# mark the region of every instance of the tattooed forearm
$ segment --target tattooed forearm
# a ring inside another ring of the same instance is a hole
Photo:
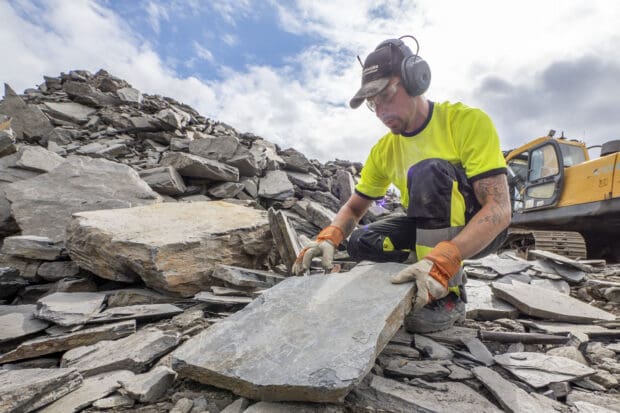
[[[355,218],[352,217],[345,220],[344,220],[342,228],[344,234],[347,236],[351,234],[355,228],[357,224],[357,222]]]

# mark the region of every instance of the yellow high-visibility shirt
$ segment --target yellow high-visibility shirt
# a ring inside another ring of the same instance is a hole
[[[407,173],[410,167],[423,160],[431,158],[443,159],[454,165],[462,167],[471,182],[481,178],[506,172],[506,163],[500,147],[499,137],[491,120],[482,110],[459,103],[444,102],[440,103],[430,102],[429,120],[412,134],[398,135],[389,132],[374,145],[361,172],[361,178],[355,189],[358,194],[369,199],[379,199],[384,196],[390,184],[394,184],[401,194],[401,202],[406,209],[409,202],[409,196],[407,188]]]

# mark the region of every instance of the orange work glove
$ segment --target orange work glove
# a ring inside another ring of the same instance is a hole
[[[344,233],[338,226],[330,225],[322,230],[318,235],[315,241],[310,242],[299,254],[292,268],[293,275],[301,275],[310,269],[312,258],[322,256],[322,267],[327,271],[333,267],[333,260],[336,249],[344,238]]]
[[[406,268],[391,278],[391,283],[400,283],[416,281],[417,290],[413,312],[418,311],[430,302],[445,297],[448,293],[448,284],[450,279],[460,270],[462,259],[461,254],[457,246],[452,241],[442,241],[435,246],[428,255],[419,261]]]

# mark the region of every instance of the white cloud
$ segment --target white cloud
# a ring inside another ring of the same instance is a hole
[[[154,1],[149,1],[146,8],[149,24],[150,23],[151,27],[156,33],[160,33],[160,26],[161,22],[169,20],[168,12],[165,6],[159,4]]]
[[[236,71],[224,68],[225,80],[205,82],[195,78],[181,78],[172,69],[172,64],[160,56],[113,12],[91,1],[53,1],[43,10],[35,2],[20,1],[31,18],[27,20],[15,13],[10,3],[0,1],[0,39],[4,56],[11,56],[0,67],[0,79],[21,90],[41,81],[43,77],[76,68],[95,70],[103,68],[128,81],[145,92],[166,95],[193,106],[206,116],[226,122],[241,131],[253,132],[286,147],[293,146],[307,155],[324,161],[336,158],[363,161],[372,144],[386,130],[367,109],[350,110],[347,102],[359,86],[360,67],[355,57],[358,53],[362,59],[383,39],[404,34],[414,34],[420,42],[420,54],[432,65],[433,81],[427,96],[434,100],[458,100],[485,109],[496,122],[505,147],[512,146],[544,133],[550,128],[566,131],[567,135],[582,136],[585,129],[590,144],[609,139],[606,130],[594,128],[594,119],[579,116],[586,98],[601,108],[615,107],[617,91],[614,86],[592,86],[596,97],[582,96],[580,106],[567,101],[530,105],[545,113],[522,114],[510,106],[517,91],[525,90],[524,100],[536,102],[537,88],[545,85],[542,77],[553,62],[575,61],[585,56],[594,56],[600,61],[620,65],[620,52],[616,46],[619,37],[620,5],[613,0],[515,1],[472,0],[466,1],[404,0],[400,1],[342,0],[323,2],[304,0],[285,6],[273,1],[272,6],[278,10],[280,27],[293,33],[308,35],[317,40],[312,46],[287,59],[287,67],[250,66]],[[178,13],[193,13],[208,7],[214,8],[227,23],[234,24],[237,16],[249,16],[265,3],[250,1],[220,1],[206,5],[196,0],[187,3],[176,0],[169,4],[152,1],[155,7],[150,15],[159,23]],[[490,78],[502,79],[513,87],[499,104],[492,106],[488,88],[481,87]],[[196,40],[194,45],[197,56],[184,63],[191,66],[199,57],[210,61],[214,56]],[[239,43],[234,33],[228,33],[218,38],[232,48]]]

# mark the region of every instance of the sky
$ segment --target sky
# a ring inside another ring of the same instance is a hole
[[[347,104],[360,85],[361,68],[356,56],[363,59],[383,40],[408,34],[416,36],[420,46],[419,53],[431,66],[432,80],[426,97],[433,101],[459,101],[486,111],[494,122],[504,150],[512,149],[553,129],[560,135],[584,141],[589,146],[620,138],[620,2],[613,0],[326,0],[0,0],[0,81],[8,83],[19,93],[43,83],[43,76],[56,76],[74,69],[105,70],[125,80],[144,93],[168,96],[196,108],[204,116],[233,126],[239,132],[251,132],[279,145],[283,149],[292,147],[322,162],[337,159],[363,162],[373,144],[388,130],[364,105],[355,111]],[[406,39],[406,43],[415,50],[415,43]]]

